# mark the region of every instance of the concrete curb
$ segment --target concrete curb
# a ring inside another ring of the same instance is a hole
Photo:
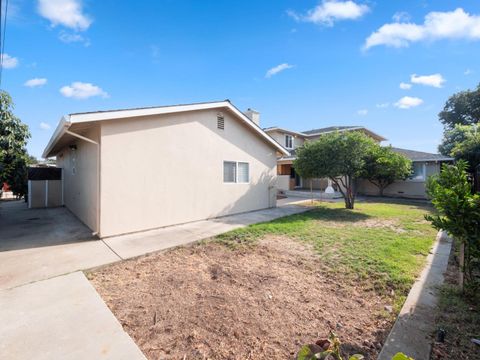
[[[452,244],[452,240],[444,231],[439,231],[436,238],[436,241],[430,253],[427,257],[427,263],[420,276],[414,284],[384,345],[378,357],[378,360],[391,360],[396,353],[401,352],[417,360],[429,360],[431,351],[431,336],[434,330],[435,318],[435,310],[437,299],[436,288],[443,283],[444,278],[443,275],[447,268],[450,253]]]

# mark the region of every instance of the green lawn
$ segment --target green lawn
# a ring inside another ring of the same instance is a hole
[[[332,274],[332,281],[338,275],[344,280],[354,281],[368,287],[373,287],[378,293],[390,296],[394,295],[394,302],[397,310],[404,300],[417,275],[421,270],[430,248],[435,238],[436,232],[424,219],[424,215],[432,209],[428,206],[416,204],[401,204],[374,202],[356,203],[356,210],[345,210],[342,203],[320,203],[312,210],[305,213],[282,218],[271,222],[257,224],[220,235],[215,240],[233,248],[240,246],[254,246],[257,240],[267,235],[284,236],[311,244],[319,256],[318,260],[324,267],[327,272]]]

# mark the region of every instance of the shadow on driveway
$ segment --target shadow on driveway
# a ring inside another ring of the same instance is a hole
[[[93,240],[92,231],[82,223],[64,207],[44,209],[28,209],[27,204],[23,200],[19,201],[0,201],[0,252],[65,244],[86,240]]]

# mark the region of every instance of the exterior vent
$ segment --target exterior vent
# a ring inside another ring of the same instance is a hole
[[[224,130],[225,123],[224,118],[222,114],[218,114],[217,117],[217,128],[223,130]]]

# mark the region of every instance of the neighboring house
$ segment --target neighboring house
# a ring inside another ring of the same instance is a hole
[[[290,153],[290,155],[278,157],[277,176],[277,188],[281,191],[285,191],[310,187],[310,180],[307,182],[296,173],[293,164],[295,157],[295,149],[301,146],[308,141],[314,141],[324,134],[335,132],[352,131],[359,131],[364,133],[379,143],[387,139],[362,126],[334,126],[330,127],[322,128],[299,132],[289,130],[277,127],[270,127],[263,130],[287,149]],[[328,187],[329,183],[327,179],[312,179],[312,189],[324,191]]]
[[[297,132],[277,127],[263,129],[289,151],[290,155],[278,157],[277,176],[277,188],[281,191],[291,191],[297,189],[310,188],[310,182],[311,180],[313,189],[324,191],[332,184],[326,179],[313,179],[304,180],[296,173],[293,164],[296,149],[308,141],[313,141],[325,134],[333,132],[354,131],[361,131],[379,143],[387,139],[366,128],[361,126],[335,126],[306,131]],[[426,180],[430,175],[439,173],[442,163],[447,162],[452,162],[453,158],[447,157],[437,154],[432,154],[405,149],[393,148],[393,150],[404,155],[412,160],[412,176],[408,179],[404,181],[398,181],[386,188],[384,192],[384,196],[392,196],[412,198],[426,198],[425,186]],[[366,180],[360,180],[357,189],[359,194],[372,195],[379,195],[379,190],[375,186]]]
[[[392,150],[405,156],[412,161],[412,174],[408,179],[401,181],[397,181],[387,187],[384,191],[385,196],[413,198],[423,199],[427,199],[426,190],[426,182],[429,176],[440,173],[442,164],[453,162],[453,158],[437,154],[416,151],[392,147]],[[361,180],[358,186],[358,193],[366,195],[378,195],[379,191],[377,187],[366,180]]]
[[[100,237],[105,237],[277,206],[275,184],[277,157],[287,156],[288,152],[258,126],[259,114],[252,110],[242,113],[228,101],[217,102],[71,114],[62,118],[43,154],[45,158],[56,156],[57,166],[63,169],[63,199],[65,206]]]

